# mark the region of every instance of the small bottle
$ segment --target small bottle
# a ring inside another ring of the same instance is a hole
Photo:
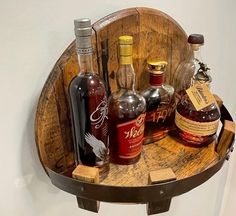
[[[74,140],[74,145],[76,156],[76,162],[89,166],[94,166],[99,168],[101,180],[106,175],[109,168],[108,147],[109,142],[108,131],[108,116],[107,97],[104,84],[98,75],[97,76],[93,70],[92,61],[92,45],[91,40],[92,32],[91,21],[87,18],[74,20],[75,29],[76,43],[80,72],[71,82],[69,88],[71,111],[71,115]]]
[[[199,60],[198,56],[200,56],[200,47],[204,42],[204,37],[201,35],[189,35],[188,41],[193,45],[194,49],[194,63],[195,61],[194,70],[194,74],[191,79],[191,88],[185,89],[184,93],[177,105],[176,110],[175,121],[177,136],[182,139],[183,143],[191,146],[198,147],[206,145],[210,143],[215,139],[215,135],[217,130],[220,118],[220,112],[219,108],[212,95],[207,89],[210,88],[211,78],[208,72],[209,68],[203,63]],[[205,101],[200,98],[206,99],[206,101],[215,101],[208,105],[203,108],[198,110],[194,104],[200,104],[201,101]],[[213,98],[213,100],[208,100],[208,98]],[[197,99],[193,98],[197,95]],[[195,92],[192,94],[188,93]]]
[[[164,84],[164,73],[166,70],[167,62],[163,61],[148,60],[147,63],[148,64],[149,80],[150,87],[148,89],[144,90],[142,94],[146,101],[146,111],[145,128],[144,145],[149,143],[154,142],[165,137],[170,129],[171,129],[174,123],[175,104],[174,95],[174,88],[170,85]]]
[[[117,81],[118,91],[111,94],[108,101],[109,124],[110,140],[110,158],[111,162],[119,164],[131,164],[136,162],[139,160],[142,148],[144,132],[145,111],[146,105],[145,100],[142,95],[138,94],[135,90],[135,75],[132,63],[132,52],[133,36],[119,36],[119,45],[118,49],[119,55],[119,68],[116,75]]]

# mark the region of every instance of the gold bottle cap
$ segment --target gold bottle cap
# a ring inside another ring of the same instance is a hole
[[[162,71],[164,72],[166,70],[166,66],[169,64],[165,61],[158,61],[154,59],[155,60],[151,59],[148,59],[147,61],[148,67],[150,71],[150,73],[156,73]]]
[[[132,36],[128,36],[124,35],[126,36],[120,36],[119,39],[119,48],[118,50],[119,54],[119,58],[120,64],[132,64],[132,52],[133,38]]]
[[[123,35],[125,36],[120,36],[119,39],[119,44],[122,45],[132,45],[133,43],[133,37],[131,36]]]

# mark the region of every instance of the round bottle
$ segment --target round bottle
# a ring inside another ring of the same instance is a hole
[[[133,38],[130,36],[120,36],[119,39],[119,68],[116,75],[117,81],[118,91],[111,94],[108,100],[109,131],[110,135],[110,161],[114,163],[121,164],[131,164],[136,162],[139,160],[142,148],[144,132],[145,111],[146,105],[145,100],[135,89],[135,75],[132,63],[132,50]]]
[[[189,145],[193,146],[198,147],[206,145],[210,143],[215,139],[215,135],[217,130],[220,118],[220,111],[217,103],[213,103],[202,109],[198,110],[194,107],[193,101],[186,92],[189,86],[187,85],[184,87],[180,101],[177,103],[175,119],[175,123],[177,130],[177,136],[182,139],[183,143]],[[200,85],[205,85],[210,89],[211,77],[209,74],[209,69],[204,63],[199,60],[200,52],[200,46],[204,44],[204,39],[203,35],[194,34],[189,36],[188,41],[191,45],[193,49],[194,53],[194,57],[192,67],[186,67],[186,73],[191,72],[191,74],[194,69],[194,74],[192,75],[190,85],[198,85],[198,89],[205,89]]]

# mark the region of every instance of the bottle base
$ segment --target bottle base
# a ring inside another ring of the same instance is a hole
[[[111,163],[121,165],[129,165],[134,164],[138,162],[141,156],[141,154],[139,154],[139,155],[133,158],[127,159],[122,158],[115,156],[117,157],[112,157],[110,160]]]
[[[155,133],[155,132],[151,134],[145,135],[144,138],[143,145],[151,144],[152,143],[160,140],[166,137],[168,133],[169,130],[163,130],[165,131],[160,131]]]
[[[102,166],[97,166],[95,167],[99,168],[99,180],[102,181],[103,180],[108,176],[110,168],[110,164],[109,163],[105,163],[107,164],[103,164]]]
[[[169,132],[169,135],[173,137],[178,141],[182,143],[182,144],[187,146],[194,147],[198,148],[206,146],[213,142],[215,139],[216,141],[216,135],[206,136],[196,136],[182,131],[177,128]]]

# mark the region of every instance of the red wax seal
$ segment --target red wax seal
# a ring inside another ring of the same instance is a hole
[[[164,80],[164,78],[163,73],[150,73],[150,76],[149,81],[150,85],[155,86],[161,86],[163,84]]]

